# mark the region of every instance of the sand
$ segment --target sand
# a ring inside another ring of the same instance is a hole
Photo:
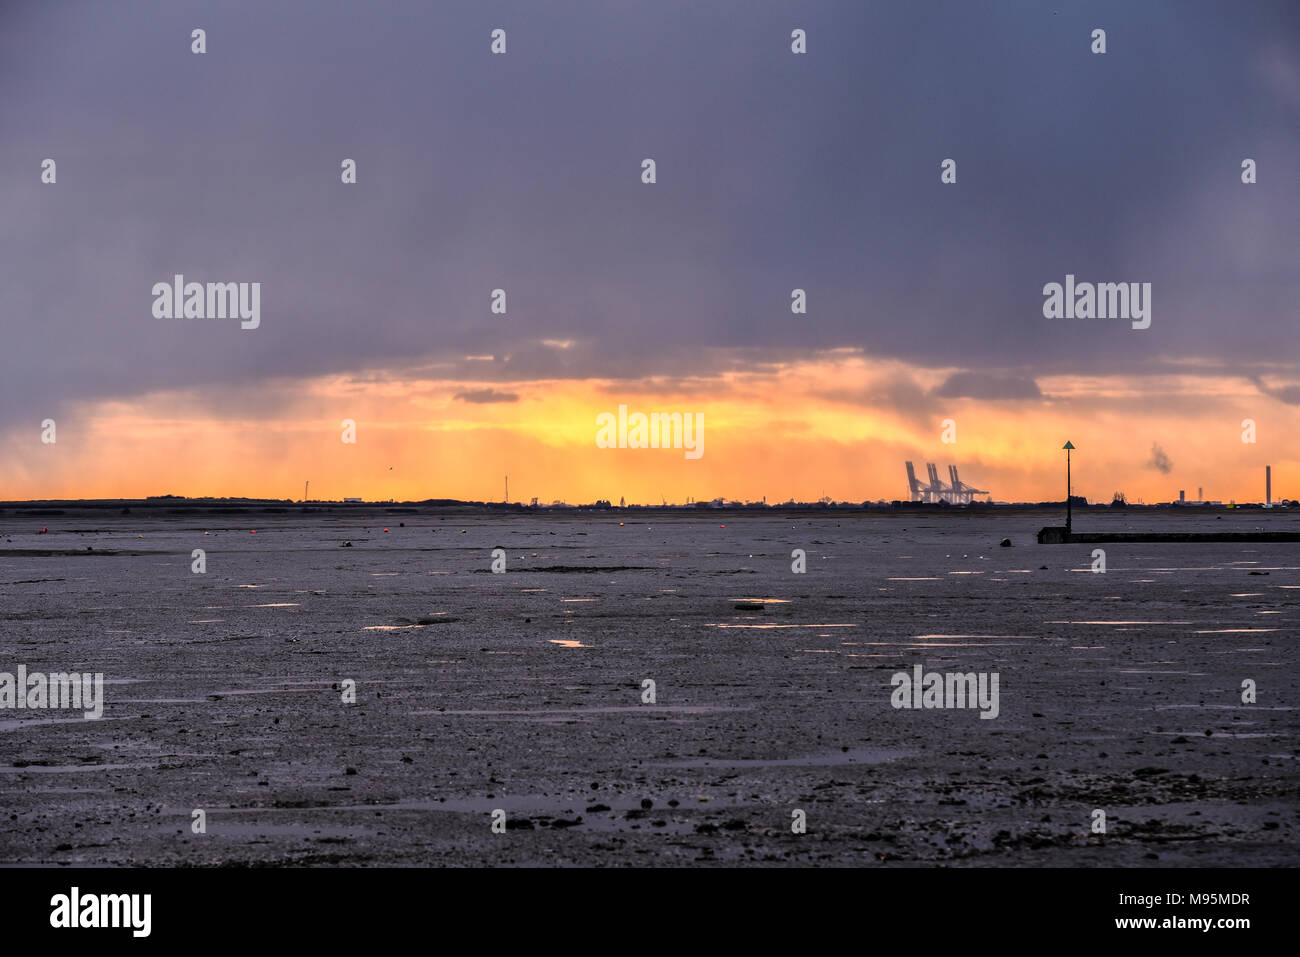
[[[1046,513],[750,516],[620,513],[531,516],[295,514],[0,517],[0,670],[103,672],[106,702],[98,722],[66,711],[0,710],[0,863],[54,865],[774,865],[1123,866],[1298,865],[1297,684],[1300,546],[1289,544],[1118,544],[1106,546],[1107,572],[1091,573],[1093,546],[1034,545],[1034,532],[1060,518]],[[890,677],[919,664],[927,670],[999,674],[999,716],[987,721],[974,709],[894,709]],[[1089,529],[1300,528],[1300,515],[1251,513],[1223,519],[1151,513],[1087,515]],[[191,572],[191,549],[206,550],[206,574]],[[807,573],[791,573],[794,548],[806,550]],[[1243,679],[1257,683],[1257,703],[1241,702]],[[506,573],[490,572],[495,547],[506,551]],[[656,703],[642,703],[644,679],[654,680]],[[505,833],[493,833],[493,809],[505,811]],[[805,812],[807,833],[792,833],[795,810]],[[1106,812],[1106,833],[1093,833],[1094,810]],[[203,810],[207,833],[193,834],[194,810]],[[355,682],[356,704],[343,702],[347,680]]]

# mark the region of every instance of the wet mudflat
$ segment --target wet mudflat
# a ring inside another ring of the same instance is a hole
[[[640,516],[633,513],[451,518],[432,513],[386,518],[312,515],[67,518],[37,538],[29,521],[0,516],[0,671],[104,673],[104,717],[91,722],[70,711],[0,710],[0,864],[566,865],[817,864],[996,866],[1298,865],[1300,777],[1297,773],[1300,546],[1292,544],[1107,544],[1105,574],[1092,573],[1094,547],[1033,544],[1048,515]],[[926,671],[999,674],[997,718],[969,709],[894,709],[891,676],[919,665]],[[1088,516],[1093,527],[1195,530],[1229,521],[1149,514]],[[1300,516],[1251,514],[1232,523],[1296,531]],[[792,549],[805,549],[807,573],[791,573]],[[491,573],[493,548],[506,551],[506,573]],[[192,573],[192,549],[206,550],[206,573]],[[807,833],[791,833],[794,810],[806,812]],[[492,810],[505,811],[506,833],[492,833]],[[1257,703],[1241,702],[1244,680],[1256,682]],[[194,810],[206,812],[206,834],[191,832]],[[1096,809],[1106,812],[1106,834],[1092,833]],[[655,704],[642,703],[646,678],[654,682]]]

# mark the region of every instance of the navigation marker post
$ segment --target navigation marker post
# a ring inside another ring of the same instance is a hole
[[[1071,529],[1072,509],[1071,511],[1072,501],[1070,463],[1070,451],[1076,448],[1068,439],[1062,448],[1067,451],[1067,509],[1066,532],[1069,533]]]

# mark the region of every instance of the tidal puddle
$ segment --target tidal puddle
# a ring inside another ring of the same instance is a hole
[[[237,812],[257,811],[310,810],[306,809],[258,808],[215,811],[207,817],[205,839],[234,838],[243,840],[268,837],[295,838],[306,840],[328,838],[335,842],[373,839],[380,828],[387,829],[381,821],[369,826],[329,825],[325,826],[309,823],[265,823],[226,820],[226,815]],[[160,830],[171,836],[176,830],[176,823],[165,823],[158,826]]]
[[[1280,737],[1287,736],[1280,733],[1250,732],[1236,732],[1214,731],[1212,735],[1206,736],[1203,731],[1154,731],[1149,733],[1165,736],[1176,736],[1180,735],[1190,738],[1257,738]]]
[[[730,758],[696,758],[677,761],[649,763],[654,767],[761,767],[784,766],[816,767],[858,764],[879,764],[918,753],[913,751],[873,748],[852,748],[848,750],[823,754],[786,758],[754,759]]]
[[[512,716],[569,715],[666,712],[685,714],[702,714],[733,711],[751,710],[751,708],[714,705],[633,705],[629,706],[600,706],[565,708],[523,709],[416,710],[410,713],[417,715],[482,716]]]
[[[1138,620],[1051,620],[1044,623],[1049,624],[1111,625],[1121,626],[1144,625],[1190,625],[1199,623],[1192,621],[1166,620],[1162,621]]]
[[[329,687],[333,682],[325,680],[314,683],[316,687],[290,687],[259,689],[238,689],[217,691],[208,693],[209,698],[216,696],[220,697],[291,693],[318,692]]]
[[[704,797],[687,805],[687,792],[676,796],[683,803],[675,808],[667,806],[665,797],[655,801],[653,809],[643,809],[640,797],[594,793],[581,795],[505,794],[479,798],[411,799],[377,804],[316,804],[300,807],[268,806],[264,807],[208,808],[208,835],[245,837],[276,834],[291,837],[310,838],[320,836],[341,839],[372,836],[377,829],[389,827],[382,816],[390,812],[426,812],[490,816],[495,809],[505,810],[508,821],[528,820],[535,829],[577,827],[604,831],[647,830],[655,833],[694,834],[701,811],[729,811],[742,806],[733,800],[713,808]],[[316,817],[317,812],[367,814],[370,826],[335,824],[322,826],[309,822],[264,824],[229,821],[235,816],[262,815],[282,817],[287,814]],[[190,811],[168,810],[163,813],[175,819],[190,817]],[[162,825],[169,832],[174,832],[176,823]]]
[[[1173,705],[1158,705],[1155,710],[1173,710],[1178,709],[1201,710],[1225,710],[1248,711],[1293,711],[1297,709],[1292,706],[1262,706],[1257,704],[1253,705],[1221,705],[1211,704],[1207,705],[1193,704],[1177,704]]]
[[[936,639],[965,639],[969,638],[992,639],[1000,639],[1005,638],[1023,640],[1033,640],[1034,636],[1017,635],[995,634],[925,634],[913,636],[915,641],[926,641]]]
[[[928,641],[926,642],[898,642],[901,647],[922,648],[955,647],[983,647],[1018,646],[1023,642],[938,642]]]
[[[830,628],[853,628],[858,626],[852,623],[842,624],[793,624],[771,623],[743,624],[729,623],[708,623],[704,626],[725,629],[787,629]]]
[[[0,719],[0,731],[10,731],[21,730],[28,727],[40,725],[67,724],[84,724],[91,720],[96,724],[100,724],[111,721],[134,720],[133,718],[120,717],[116,718],[103,717],[96,719],[87,719],[82,716],[77,717],[22,719]]]
[[[130,699],[122,699],[124,703],[139,704],[143,703],[158,704],[206,704],[210,703],[208,699],[204,698],[151,698],[145,699],[134,698]]]
[[[138,764],[97,764],[75,765],[38,765],[34,764],[18,767],[0,765],[0,773],[13,773],[17,774],[34,773],[67,773],[96,771],[153,769],[157,767],[157,763],[142,763]]]

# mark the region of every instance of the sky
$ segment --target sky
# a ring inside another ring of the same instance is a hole
[[[908,497],[904,462],[950,464],[997,501],[1062,499],[1064,441],[1073,441],[1075,494],[1157,502],[1178,497],[1262,501],[1264,465],[1273,465],[1273,498],[1300,496],[1300,5],[1293,0],[1104,2],[737,0],[626,2],[28,2],[0,0],[0,343],[0,500],[200,495],[290,498],[325,498],[501,500],[508,474],[512,501],[889,500]],[[1150,284],[1150,328],[1118,318],[1045,318],[1045,285],[1075,281]],[[619,409],[702,416],[704,451],[599,447],[597,417]],[[234,319],[156,318],[154,284],[260,282],[258,327]],[[807,53],[792,53],[792,30],[805,30]],[[492,30],[505,30],[505,54],[492,53]],[[806,312],[792,313],[792,290],[805,290]],[[506,291],[505,314],[491,311],[494,289]],[[343,183],[343,160],[356,161],[356,183]],[[1256,182],[1243,184],[1242,160],[1254,160]],[[955,160],[955,183],[940,180],[944,160]]]

